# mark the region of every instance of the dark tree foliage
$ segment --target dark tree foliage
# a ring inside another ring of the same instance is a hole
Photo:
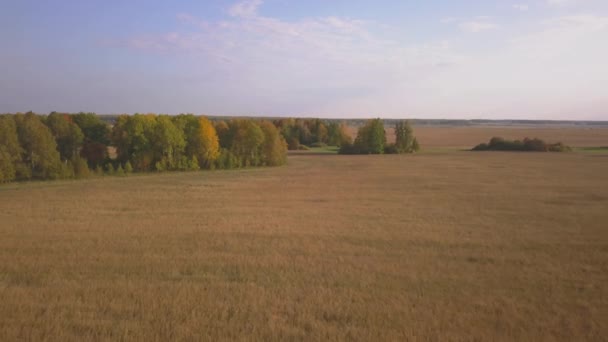
[[[62,166],[59,153],[57,149],[57,144],[49,128],[42,122],[41,117],[29,112],[30,113],[16,115],[15,119],[19,141],[22,151],[22,160],[25,165],[23,172],[19,177],[23,179],[56,179],[62,177]]]
[[[84,135],[85,142],[93,142],[102,144],[109,145],[110,141],[110,133],[111,131],[109,126],[99,118],[99,116],[93,113],[84,113],[82,112],[71,116],[74,123],[80,128]]]
[[[566,152],[571,151],[570,147],[565,145],[560,142],[552,144],[549,144],[540,139],[536,138],[532,139],[526,137],[523,141],[519,140],[507,140],[500,137],[493,137],[487,144],[483,143],[476,146],[471,150],[476,151],[507,151],[540,152]]]
[[[106,163],[108,158],[108,146],[110,142],[110,127],[97,116],[93,113],[81,113],[83,112],[71,116],[72,120],[80,129],[84,136],[82,147],[80,150],[80,156],[87,160],[89,167],[94,169]]]
[[[334,122],[329,123],[320,119],[295,119],[289,118],[287,119],[280,119],[273,122],[287,143],[289,150],[296,150],[301,149],[305,146],[313,147],[316,146],[325,146],[329,145],[336,146],[340,146],[344,143],[350,142],[350,138],[345,130],[345,126]]]
[[[383,154],[387,142],[383,123],[381,119],[374,119],[368,121],[365,125],[359,128],[357,136],[354,143],[354,149],[357,154]]]
[[[74,123],[71,116],[67,114],[60,114],[53,111],[46,119],[46,124],[50,129],[56,141],[58,150],[62,161],[71,160],[78,156],[84,140],[84,136],[79,126]]]
[[[413,130],[408,121],[400,121],[395,124],[395,131],[396,141],[393,145],[387,143],[383,120],[379,119],[373,119],[367,121],[363,126],[359,128],[357,136],[353,144],[346,142],[342,144],[339,153],[342,154],[397,154],[417,152],[420,148],[418,141],[414,136]]]

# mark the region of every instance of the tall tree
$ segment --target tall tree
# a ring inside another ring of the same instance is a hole
[[[154,166],[159,165],[162,170],[173,170],[178,168],[178,163],[183,155],[186,144],[186,142],[183,131],[177,128],[173,123],[170,117],[165,115],[157,116],[153,134],[150,138],[154,155]]]
[[[21,160],[22,150],[19,144],[16,125],[13,116],[7,115],[0,115],[0,182],[8,182],[17,178],[19,172],[23,167]]]
[[[237,119],[229,121],[228,145],[230,152],[239,160],[239,166],[245,167],[252,166],[256,166],[260,165],[262,161],[261,152],[261,147],[265,137],[263,132],[257,123],[251,120]]]
[[[275,126],[270,122],[266,121],[262,121],[259,125],[264,135],[264,140],[261,149],[262,149],[263,161],[264,165],[271,166],[276,166],[285,164],[287,160],[287,144]]]
[[[344,144],[352,144],[352,139],[348,133],[346,126],[342,123],[335,122],[331,122],[328,126],[328,144],[334,146],[341,146]]]
[[[199,119],[198,138],[196,146],[196,155],[201,167],[208,168],[212,168],[216,159],[220,156],[220,146],[219,139],[215,127],[207,117],[200,117]]]
[[[395,148],[397,153],[411,153],[417,151],[419,147],[415,137],[414,136],[413,130],[409,122],[410,121],[397,121],[394,129],[396,138],[395,143]]]
[[[360,128],[354,143],[356,149],[363,154],[382,154],[386,145],[386,136],[383,123],[381,119],[374,119],[368,121],[365,125]]]
[[[152,169],[154,165],[154,155],[153,142],[156,123],[156,119],[155,115],[149,114],[144,115],[140,114],[136,114],[132,116],[123,115],[118,118],[113,128],[112,135],[112,139],[117,151],[117,158],[122,164],[130,160],[135,171],[148,171]]]
[[[74,123],[73,122],[69,115],[52,112],[46,119],[46,123],[55,138],[60,156],[63,161],[71,160],[78,156],[79,152],[84,140],[84,136],[79,126]]]
[[[81,113],[83,112],[71,116],[73,121],[81,130],[84,136],[83,145],[80,151],[80,156],[86,159],[90,168],[95,168],[104,164],[108,157],[108,146],[110,142],[110,130],[109,126],[93,113]]]
[[[60,157],[55,140],[48,127],[42,123],[40,117],[30,112],[24,115],[16,115],[15,118],[20,145],[23,149],[23,160],[31,173],[23,176],[26,178],[53,179],[61,177],[62,168],[61,166]]]

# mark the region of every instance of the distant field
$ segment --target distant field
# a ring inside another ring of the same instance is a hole
[[[591,147],[608,146],[608,127],[604,126],[594,127],[554,127],[532,126],[414,126],[415,134],[423,148],[439,148],[443,147],[470,148],[482,142],[487,142],[494,136],[502,137],[508,139],[539,138],[551,143],[556,142],[561,142],[573,147]],[[386,130],[388,141],[394,141],[393,126],[388,126]],[[351,137],[356,137],[356,127],[350,127]]]
[[[608,336],[608,153],[475,153],[458,151],[432,154],[372,156],[292,155],[288,167],[216,172],[180,173],[74,181],[0,185],[0,340],[212,340],[235,339],[258,340],[394,340],[415,339],[450,340],[601,340]],[[418,129],[421,139],[431,139],[437,132]],[[485,140],[481,132],[470,141]]]

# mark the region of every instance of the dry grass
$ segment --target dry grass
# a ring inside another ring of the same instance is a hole
[[[296,156],[283,168],[139,176],[82,181],[17,184],[0,187],[0,340],[230,340],[393,340],[416,339],[449,340],[601,340],[608,336],[608,155],[451,152],[408,156]]]

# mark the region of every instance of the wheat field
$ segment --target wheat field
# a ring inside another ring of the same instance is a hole
[[[152,341],[183,340],[550,340],[577,341],[606,339],[608,330],[608,153],[535,154],[450,151],[409,155],[361,156],[313,155],[290,156],[289,165],[278,168],[109,177],[78,181],[38,182],[0,185],[0,340],[72,341],[93,340],[129,340]]]

